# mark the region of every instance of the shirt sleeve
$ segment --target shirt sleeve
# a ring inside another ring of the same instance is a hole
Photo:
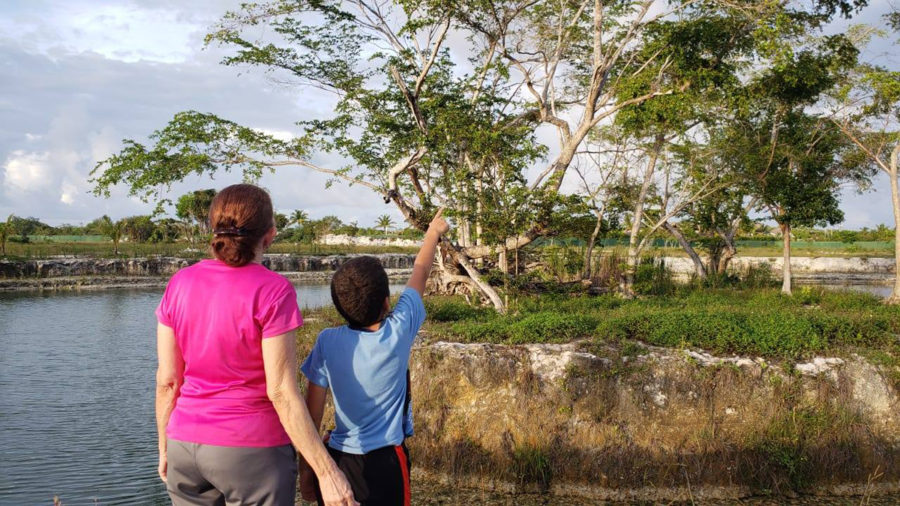
[[[303,322],[302,316],[298,306],[296,292],[293,286],[285,279],[284,284],[278,289],[273,292],[272,296],[262,302],[262,306],[258,310],[257,320],[262,332],[262,338],[274,337],[296,329],[302,326]]]
[[[321,387],[325,388],[329,388],[329,382],[325,365],[324,356],[321,343],[321,333],[311,352],[301,366],[301,370],[309,381]]]
[[[422,298],[417,291],[411,288],[406,287],[393,310],[391,318],[395,321],[396,326],[411,344],[425,320],[426,312]]]
[[[173,278],[167,285],[163,295],[155,311],[155,314],[158,322],[170,328],[174,328],[174,321],[173,312],[174,306],[173,301],[174,297]]]

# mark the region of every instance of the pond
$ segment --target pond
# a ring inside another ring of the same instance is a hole
[[[163,487],[155,472],[157,459],[153,400],[156,362],[154,311],[162,290],[113,290],[76,293],[66,292],[48,294],[0,293],[0,505],[51,504],[55,494],[67,505],[169,504]],[[300,307],[315,308],[331,303],[329,285],[298,285]],[[403,287],[395,284],[393,292]]]
[[[0,293],[0,505],[51,504],[55,494],[67,505],[169,504],[164,489],[156,474],[156,442],[153,406],[155,362],[155,319],[152,313],[162,292],[158,289],[45,293]],[[497,495],[417,484],[415,504],[589,504],[537,496]],[[331,303],[328,285],[299,285],[298,294],[301,307],[314,308]],[[847,287],[879,291],[889,287]],[[836,500],[828,504],[849,504]],[[403,287],[394,284],[394,293]]]

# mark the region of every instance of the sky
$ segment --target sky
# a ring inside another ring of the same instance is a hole
[[[301,133],[293,123],[301,119],[328,117],[334,101],[323,92],[288,87],[272,81],[259,71],[244,72],[218,64],[224,53],[216,48],[203,48],[203,36],[224,12],[239,7],[241,0],[3,0],[0,4],[0,215],[35,216],[52,225],[85,223],[105,213],[115,218],[152,212],[153,205],[128,196],[126,188],[116,188],[109,199],[90,194],[89,174],[97,163],[120,150],[125,137],[144,143],[151,132],[164,126],[178,111],[195,110],[214,113],[238,123],[282,136]],[[326,177],[307,169],[286,167],[263,177],[259,183],[270,190],[277,210],[305,209],[313,219],[331,214],[367,227],[379,216],[387,213],[400,223],[401,215],[369,189],[338,184],[325,188]],[[887,179],[880,175],[873,186],[877,190],[860,195],[850,187],[843,192],[842,205],[846,218],[843,229],[893,223]],[[213,180],[196,177],[174,186],[170,195],[174,197],[199,188],[220,188],[240,180],[239,174],[221,174]],[[877,22],[895,0],[874,0],[854,22]],[[897,63],[877,43],[869,56],[893,67]],[[312,160],[325,166],[339,166],[340,160],[321,157]],[[846,23],[835,23],[829,31],[846,30]]]

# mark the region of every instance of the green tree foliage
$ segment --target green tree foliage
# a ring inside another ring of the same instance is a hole
[[[128,217],[123,219],[124,225],[124,233],[132,242],[139,243],[147,242],[158,228],[153,222],[150,216],[143,215]]]
[[[202,234],[209,233],[209,213],[212,202],[217,192],[213,189],[199,190],[182,195],[177,201],[175,207],[177,217],[198,227]]]
[[[484,0],[396,0],[387,2],[324,0],[278,0],[248,4],[226,15],[207,37],[207,43],[226,49],[225,66],[256,67],[284,81],[331,91],[337,100],[333,116],[301,120],[302,135],[284,141],[209,113],[190,111],[178,113],[168,125],[152,134],[148,146],[129,139],[121,152],[97,164],[93,177],[97,194],[108,194],[111,187],[124,183],[132,194],[164,201],[164,191],[172,183],[193,175],[209,175],[221,170],[240,170],[246,179],[254,180],[267,170],[291,164],[319,171],[338,181],[365,186],[398,208],[409,223],[423,231],[438,205],[457,221],[458,245],[442,244],[448,261],[443,283],[475,288],[503,310],[503,300],[480,277],[470,260],[488,258],[501,249],[515,249],[553,231],[549,225],[553,213],[561,204],[561,186],[589,131],[622,110],[699,85],[697,93],[714,91],[712,76],[690,78],[660,71],[674,47],[686,47],[683,70],[690,69],[690,58],[712,64],[703,70],[719,71],[712,41],[729,32],[707,14],[723,10],[748,11],[745,18],[756,18],[759,2],[670,2],[671,11],[656,17],[649,13],[657,1],[587,2]],[[819,0],[807,15],[813,21],[863,5],[865,1]],[[559,142],[552,152],[535,135],[542,127],[554,129]],[[323,152],[341,157],[346,165],[324,167],[312,161]],[[448,33],[460,44],[451,52],[446,45]],[[780,13],[782,2],[762,2]],[[641,51],[649,40],[659,51]],[[527,168],[542,164],[529,178]],[[678,109],[672,101],[663,109]],[[618,90],[633,81],[628,91]]]
[[[15,234],[14,221],[15,215],[11,214],[7,217],[6,222],[0,223],[0,254],[6,256],[6,247],[9,237]]]
[[[388,215],[382,215],[377,218],[376,227],[381,229],[382,233],[386,234],[388,229],[393,225],[393,219]]]
[[[303,210],[296,210],[291,213],[289,219],[289,223],[298,227],[303,227],[305,223],[310,219],[307,212]]]
[[[126,230],[126,220],[113,221],[109,216],[105,215],[96,221],[98,226],[102,234],[112,240],[114,247],[114,254],[119,255],[119,244]]]

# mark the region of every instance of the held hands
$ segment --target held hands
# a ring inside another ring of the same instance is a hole
[[[354,496],[352,490],[343,473],[335,465],[333,470],[325,476],[319,476],[319,485],[322,496],[326,506],[359,506],[359,503],[354,500]]]
[[[437,212],[434,217],[430,223],[428,228],[428,232],[436,233],[438,237],[442,236],[448,232],[450,228],[448,223],[442,218],[442,215],[444,208],[440,208]]]
[[[301,466],[299,477],[299,486],[302,499],[308,502],[316,502],[316,493],[317,483],[315,475],[311,468],[307,465],[305,466]]]

